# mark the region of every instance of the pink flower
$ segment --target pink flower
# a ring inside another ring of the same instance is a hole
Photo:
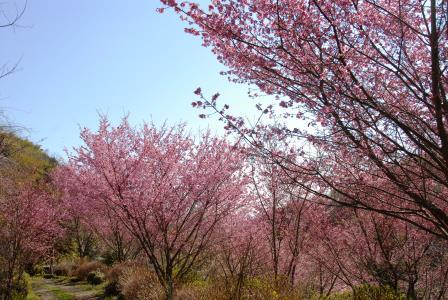
[[[199,95],[201,95],[202,91],[200,87],[198,87],[194,92],[194,94]]]

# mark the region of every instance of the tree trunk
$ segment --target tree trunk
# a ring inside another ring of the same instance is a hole
[[[14,279],[14,274],[16,258],[16,255],[14,254],[12,259],[8,262],[8,267],[7,276],[6,289],[5,300],[11,300],[12,298],[13,287]]]
[[[408,288],[407,292],[406,299],[411,300],[417,300],[417,297],[415,289],[415,281],[411,281],[413,280],[409,281]]]
[[[172,278],[168,278],[165,291],[166,295],[166,300],[173,300],[174,298],[174,291],[173,282]]]

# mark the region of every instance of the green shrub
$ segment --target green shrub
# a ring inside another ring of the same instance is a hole
[[[20,277],[22,278],[17,278],[14,280],[12,298],[15,300],[19,300],[26,299],[26,298],[28,294],[31,290],[30,276],[26,273],[22,273],[24,274]]]
[[[239,290],[240,294],[237,295],[236,283],[232,283],[221,278],[217,278],[210,280],[201,280],[197,279],[182,286],[177,288],[175,292],[175,299],[181,300],[206,300],[210,299],[217,300],[238,299],[250,300],[300,300],[309,299],[309,297],[304,297],[300,290],[292,288],[290,284],[283,278],[279,279],[276,284],[270,277],[251,277],[246,279]]]
[[[93,285],[98,285],[104,282],[105,276],[103,272],[99,271],[93,271],[88,274],[86,279],[87,281],[88,282]]]
[[[348,291],[336,292],[327,297],[322,297],[316,296],[312,297],[312,300],[316,300],[320,299],[325,300],[404,300],[405,296],[401,294],[396,293],[394,290],[387,287],[383,287],[368,285],[360,285],[362,286],[355,287],[354,291]]]
[[[392,289],[387,287],[381,287],[369,285],[363,285],[355,288],[354,293],[354,300],[368,300],[366,299],[373,300],[401,300],[406,298],[402,295],[397,293]]]

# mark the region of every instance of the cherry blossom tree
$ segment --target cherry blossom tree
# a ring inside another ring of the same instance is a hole
[[[314,232],[315,244],[307,253],[316,264],[328,274],[333,274],[334,285],[339,289],[349,286],[355,291],[358,285],[367,284],[390,288],[396,292],[406,293],[408,299],[435,298],[447,292],[445,271],[448,271],[444,265],[446,253],[442,248],[447,246],[446,241],[418,229],[406,222],[372,212],[338,207],[327,210],[326,218],[322,215],[320,222],[324,227]],[[437,273],[441,280],[433,278]]]
[[[252,213],[246,211],[234,214],[221,224],[221,237],[212,249],[215,254],[214,259],[219,263],[214,280],[223,282],[226,290],[226,295],[229,295],[231,299],[241,299],[244,295],[244,290],[247,286],[247,280],[257,276],[263,276],[268,270],[267,265],[270,265],[269,253],[269,249],[264,242],[262,234],[260,234],[260,228],[259,219],[255,218]]]
[[[288,280],[292,287],[295,282],[296,269],[298,268],[298,263],[307,239],[310,223],[308,210],[313,206],[308,200],[309,192],[295,185],[291,185],[289,179],[281,167],[262,157],[259,157],[253,161],[251,175],[252,180],[251,185],[254,195],[256,195],[256,202],[255,207],[257,212],[258,224],[270,249],[273,278],[276,284],[281,284],[280,277],[289,279]]]
[[[26,264],[35,262],[41,258],[51,254],[51,250],[55,239],[61,235],[62,231],[58,223],[59,218],[61,214],[53,197],[49,192],[41,187],[34,186],[30,183],[17,184],[12,178],[2,178],[2,183],[0,186],[0,265],[2,269],[0,272],[0,279],[5,278],[5,286],[0,286],[1,291],[7,300],[12,298],[14,279],[22,277]]]
[[[78,183],[67,178],[63,167],[53,172],[52,177],[53,181],[57,183],[60,194],[61,202],[66,212],[66,218],[64,221],[64,225],[67,229],[69,236],[75,242],[77,255],[81,258],[91,256],[97,252],[102,248],[110,254],[113,261],[123,262],[129,259],[135,258],[140,253],[140,247],[135,239],[116,217],[113,209],[103,203],[98,201],[94,202],[87,197],[77,194],[74,195],[70,192],[73,190],[72,186]],[[76,201],[72,200],[76,197]]]
[[[4,132],[0,129],[1,140],[0,161],[0,299],[11,299],[13,293],[20,292],[20,284],[23,278],[23,272],[37,263],[48,259],[53,253],[54,242],[63,232],[59,224],[63,212],[59,208],[58,202],[54,196],[54,189],[48,180],[48,173],[57,162],[40,149],[40,147],[8,131]]]
[[[84,217],[93,216],[96,218],[84,220],[95,233],[97,237],[99,237],[101,244],[104,245],[109,252],[107,252],[112,262],[123,262],[131,259],[135,259],[141,252],[141,247],[137,241],[122,224],[120,221],[115,218],[114,212],[104,206],[99,214],[92,214],[84,215]],[[99,219],[98,216],[102,216]]]
[[[118,127],[111,126],[106,118],[102,118],[97,133],[84,128],[81,134],[84,145],[76,149],[70,154],[68,163],[58,171],[65,175],[59,177],[68,197],[75,205],[90,202],[99,207],[106,207],[105,213],[109,213],[136,239],[152,266],[166,294],[167,299],[173,299],[175,283],[185,277],[214,239],[217,226],[224,218],[243,205],[245,200],[245,192],[244,155],[237,147],[206,133],[196,140],[185,132],[184,126],[164,127],[158,129],[152,125],[145,124],[142,128],[132,128],[125,118]]]
[[[243,118],[230,115],[227,105],[217,105],[218,94],[209,99],[199,89],[194,92],[202,98],[193,105],[214,109],[227,124],[228,129],[237,131],[263,151],[263,142],[260,136],[268,130],[295,143],[311,143],[314,149],[292,169],[290,160],[281,155],[272,155],[272,160],[289,171],[296,184],[305,186],[317,178],[319,185],[313,184],[312,192],[326,200],[372,211],[403,220],[444,239],[448,239],[448,102],[446,92],[448,84],[448,59],[447,4],[446,0],[409,0],[395,1],[377,0],[331,1],[315,0],[279,1],[265,0],[213,0],[206,8],[190,1],[160,0],[166,6],[160,9],[173,8],[191,26],[185,31],[201,37],[205,47],[209,47],[228,71],[224,72],[232,81],[256,85],[261,93],[275,96],[279,105],[256,103],[262,115],[287,118],[283,125],[267,128],[259,123],[255,126],[246,126]],[[337,198],[331,196],[332,189],[345,197]],[[394,189],[392,193],[383,186]]]
[[[347,262],[346,258],[350,256],[343,255],[346,251],[345,247],[346,243],[341,243],[345,234],[343,230],[332,221],[330,210],[320,207],[316,207],[310,215],[312,222],[309,231],[310,236],[309,247],[305,248],[304,257],[301,259],[304,263],[299,276],[302,285],[306,286],[307,289],[313,290],[323,297],[329,296],[332,292],[354,287],[352,283],[347,276],[346,266]]]

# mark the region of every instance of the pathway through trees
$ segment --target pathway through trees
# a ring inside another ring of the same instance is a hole
[[[86,285],[75,283],[67,282],[66,280],[60,279],[33,278],[32,283],[32,287],[33,293],[37,296],[42,300],[56,300],[60,299],[69,300],[85,300],[100,299],[98,296],[98,291],[93,290]]]

